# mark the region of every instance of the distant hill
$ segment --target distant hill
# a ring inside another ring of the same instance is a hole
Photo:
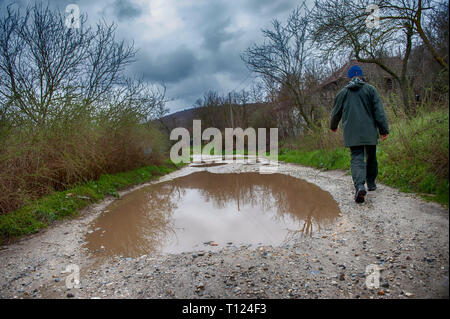
[[[205,116],[205,109],[199,107],[197,108],[193,108],[180,111],[164,116],[160,121],[168,132],[177,127],[182,127],[192,130],[192,121],[195,119],[202,119],[201,115]],[[214,106],[214,113],[213,117],[218,121],[218,126],[212,125],[221,129],[228,124],[228,116],[223,114],[228,114],[228,105]],[[262,112],[270,110],[270,105],[266,103],[250,103],[245,106],[249,124],[252,123],[253,118],[258,112],[258,110]],[[242,114],[242,105],[233,105],[233,110],[235,123],[239,125]],[[224,115],[227,120],[224,122]]]
[[[196,113],[197,109],[195,108],[190,108],[192,109],[188,109],[180,111],[164,116],[161,120],[161,121],[165,128],[169,131],[177,127],[183,127],[188,128],[192,127],[192,121],[195,119],[199,119],[198,117],[196,118]]]

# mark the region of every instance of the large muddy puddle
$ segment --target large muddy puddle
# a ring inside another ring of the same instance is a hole
[[[235,173],[219,174],[200,171],[179,178],[145,187],[130,193],[112,203],[92,224],[86,238],[87,246],[94,255],[135,257],[154,252],[161,253],[176,253],[189,251],[212,250],[231,245],[280,245],[288,242],[297,236],[309,235],[334,221],[340,213],[337,203],[328,192],[324,191],[317,186],[296,178],[282,174]]]

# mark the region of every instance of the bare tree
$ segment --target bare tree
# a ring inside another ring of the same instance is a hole
[[[52,112],[58,112],[56,104],[62,105],[65,98],[69,99],[76,88],[69,85],[70,81],[79,70],[81,61],[86,57],[85,45],[89,40],[89,31],[82,29],[75,32],[64,25],[63,15],[54,13],[40,5],[28,7],[23,16],[19,10],[14,11],[8,6],[6,16],[0,20],[0,98],[7,107],[6,113],[14,117],[16,121],[26,119],[38,124],[43,123]],[[85,17],[81,16],[81,21],[85,22]]]
[[[111,89],[115,85],[128,85],[128,79],[124,78],[122,71],[126,65],[134,61],[135,51],[132,44],[127,46],[123,41],[117,42],[115,39],[115,31],[116,27],[114,24],[108,25],[105,22],[97,24],[96,32],[92,36],[92,41],[86,46],[87,52],[86,62],[84,70],[83,70],[85,77],[82,77],[84,83],[80,83],[85,103],[89,104],[100,101],[103,95]]]
[[[166,99],[165,97],[166,87],[163,85],[151,85],[141,79],[125,79],[125,83],[119,86],[116,86],[108,90],[103,96],[108,103],[108,107],[104,107],[100,106],[98,109],[101,114],[100,118],[105,118],[113,122],[118,122],[127,117],[139,123],[148,123],[152,120],[161,118],[169,112],[165,106]]]
[[[234,108],[236,116],[235,117],[237,123],[236,126],[244,127],[244,128],[248,127],[249,123],[248,110],[248,105],[250,102],[250,92],[245,90],[246,89],[242,89],[240,92],[236,92],[234,95],[234,104],[238,105],[238,107]]]
[[[448,63],[439,51],[439,47],[433,41],[432,34],[429,33],[426,26],[433,22],[434,17],[436,17],[436,11],[441,12],[448,11],[448,1],[420,0],[384,0],[379,2],[381,13],[380,21],[399,21],[402,23],[411,25],[413,30],[421,39],[428,50],[441,67],[448,71]]]
[[[221,107],[228,103],[228,98],[220,95],[217,91],[210,90],[205,92],[202,98],[199,98],[196,102],[196,116],[202,120],[202,124],[206,127],[215,127],[220,129],[224,129],[226,127],[231,127],[231,123],[229,121],[229,114],[225,107]]]
[[[263,103],[265,99],[264,94],[264,88],[263,83],[259,82],[256,82],[255,84],[254,82],[250,88],[250,95],[252,103]]]
[[[80,28],[68,28],[65,23],[65,16],[61,13],[41,4],[26,7],[23,13],[20,9],[14,10],[9,6],[6,13],[0,20],[0,102],[2,106],[0,115],[3,122],[6,118],[16,125],[26,121],[40,126],[45,125],[49,120],[60,117],[64,114],[84,112],[93,115],[100,113],[105,113],[105,109],[111,108],[108,112],[112,114],[123,107],[122,113],[131,109],[145,118],[164,114],[164,97],[165,89],[156,89],[140,80],[133,80],[126,77],[123,71],[128,64],[134,61],[135,51],[133,45],[115,39],[115,25],[101,22],[94,29],[86,26],[86,15],[80,15]]]
[[[242,59],[250,70],[260,75],[269,91],[273,93],[280,90],[284,90],[289,97],[292,106],[300,116],[302,122],[308,126],[313,126],[314,122],[312,115],[314,112],[306,102],[305,85],[303,81],[303,76],[307,70],[308,62],[312,49],[308,36],[309,12],[304,4],[294,9],[284,25],[276,19],[272,23],[272,28],[262,30],[265,40],[264,44],[255,44],[247,49],[241,56]]]
[[[449,52],[449,1],[435,4],[432,10],[430,10],[426,16],[426,22],[423,28],[424,32],[427,36],[431,45],[435,50],[438,56],[442,58],[443,62],[448,66]]]
[[[411,96],[411,79],[408,75],[408,64],[413,46],[421,38],[434,57],[444,68],[448,68],[445,63],[430,42],[422,27],[424,11],[431,9],[432,1],[398,0],[381,0],[377,1],[367,0],[354,1],[350,0],[317,0],[311,15],[312,22],[311,29],[313,38],[324,54],[325,58],[329,58],[338,53],[346,52],[354,55],[359,62],[376,64],[393,77],[400,87],[404,109],[409,113],[411,108],[410,104]],[[375,13],[370,9],[370,5],[376,5],[379,9],[379,25],[368,26],[367,21]],[[385,63],[388,56],[398,56],[401,60],[401,67],[398,69]]]

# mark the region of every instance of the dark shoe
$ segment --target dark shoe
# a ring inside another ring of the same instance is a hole
[[[374,191],[378,188],[377,187],[374,183],[374,185],[368,185],[368,191]]]
[[[365,199],[365,196],[367,193],[364,187],[357,189],[355,196],[355,202],[358,203],[363,203]]]

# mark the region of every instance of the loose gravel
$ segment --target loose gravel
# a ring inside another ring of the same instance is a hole
[[[196,251],[169,255],[151,254],[132,259],[118,256],[108,259],[93,258],[84,246],[84,237],[90,224],[115,198],[109,198],[80,212],[78,217],[56,223],[47,229],[7,246],[0,247],[0,298],[7,298],[448,298],[449,230],[448,209],[434,203],[428,203],[414,195],[404,193],[380,184],[375,192],[369,192],[363,205],[354,203],[351,177],[345,171],[323,171],[291,164],[280,164],[277,172],[297,177],[317,185],[331,194],[338,203],[342,214],[333,225],[323,229],[314,229],[311,235],[299,234],[280,246],[251,246],[232,243],[221,249]],[[201,170],[220,173],[259,171],[260,165],[236,164],[200,168],[186,167],[163,177],[158,181],[165,181]],[[376,265],[380,272],[378,288],[369,289],[365,283],[370,273],[365,272],[369,265]],[[73,268],[66,272],[69,264],[80,268],[80,286],[68,289],[67,282],[74,273]],[[145,184],[120,192],[120,196],[149,184]]]

